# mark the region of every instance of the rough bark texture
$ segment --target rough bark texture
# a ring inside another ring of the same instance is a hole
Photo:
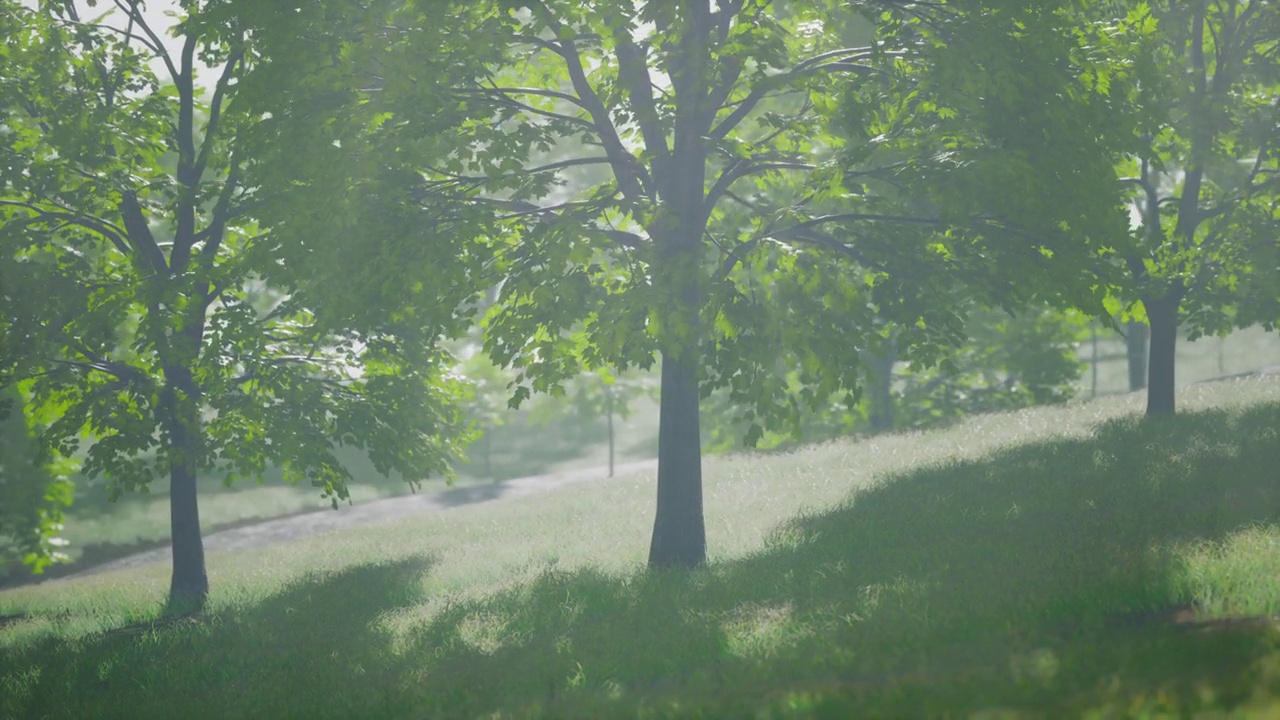
[[[1147,416],[1172,415],[1175,411],[1175,357],[1178,328],[1177,316],[1180,298],[1176,294],[1152,298],[1145,298],[1144,303],[1150,323],[1150,337]]]
[[[170,611],[180,613],[202,610],[208,594],[208,583],[198,509],[195,454],[200,422],[195,402],[194,382],[187,368],[167,368],[169,385],[165,390],[164,408],[170,436],[170,450],[172,455],[170,504],[173,565],[169,601]]]
[[[666,245],[661,254],[658,272],[667,302],[664,310],[658,451],[658,497],[649,560],[650,567],[695,566],[706,561],[706,545],[703,512],[701,464],[699,370],[702,335],[700,328],[700,238],[702,223],[680,222],[676,215],[675,232],[664,238]]]
[[[1148,352],[1147,346],[1149,335],[1148,326],[1143,322],[1129,321],[1125,327],[1129,388],[1129,392],[1136,392],[1147,388]]]
[[[649,558],[650,567],[695,566],[706,561],[706,544],[703,514],[697,370],[692,353],[679,357],[664,357],[662,362],[660,411],[657,507]]]
[[[171,582],[169,603],[171,607],[187,610],[198,610],[202,608],[208,593],[208,586],[197,499],[196,475],[192,468],[175,466],[171,472],[171,524],[173,559],[173,572]]]

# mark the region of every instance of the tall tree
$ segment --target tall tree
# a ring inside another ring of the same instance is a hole
[[[1174,413],[1175,349],[1181,325],[1189,327],[1193,335],[1224,331],[1237,321],[1221,310],[1231,305],[1234,293],[1246,275],[1280,273],[1278,268],[1257,263],[1275,241],[1276,199],[1280,192],[1280,13],[1270,0],[1190,1],[1140,4],[1132,14],[1149,19],[1158,29],[1141,56],[1144,81],[1132,98],[1142,121],[1138,128],[1141,145],[1126,165],[1141,219],[1134,239],[1121,250],[1131,295],[1141,302],[1150,324],[1148,415]]]
[[[856,400],[862,350],[881,346],[887,328],[897,326],[902,358],[928,363],[963,336],[962,301],[973,294],[1012,304],[1044,293],[1046,276],[1067,285],[1058,295],[1100,303],[1102,281],[1083,272],[1093,245],[1067,240],[1102,236],[1124,220],[1115,193],[1102,193],[1097,178],[1116,180],[1109,162],[1063,156],[1060,178],[1081,203],[1063,208],[1059,198],[1036,196],[1053,181],[1025,182],[1035,159],[1008,164],[1009,154],[981,163],[982,175],[961,164],[925,198],[918,191],[925,168],[946,164],[948,133],[932,149],[919,141],[934,130],[913,122],[910,144],[899,131],[912,112],[946,120],[947,109],[917,101],[920,88],[899,81],[901,60],[957,45],[924,43],[920,28],[900,19],[922,3],[867,3],[893,32],[872,42],[869,26],[833,5],[695,0],[622,3],[516,2],[510,41],[516,63],[473,90],[506,108],[501,121],[477,129],[479,147],[549,147],[570,138],[598,150],[588,155],[544,164],[503,160],[441,168],[441,175],[485,189],[484,200],[508,212],[501,219],[514,231],[502,297],[488,317],[487,348],[496,361],[519,368],[517,396],[552,388],[582,367],[662,362],[658,497],[650,565],[694,565],[705,559],[698,422],[700,396],[722,387],[747,423],[749,444],[765,431],[796,424],[805,406],[820,407],[832,396]],[[956,76],[970,114],[981,110],[994,123],[999,111],[979,107],[991,92],[1033,122],[1058,116],[1036,106],[1062,87],[1077,90],[1064,109],[1092,109],[1093,93],[1059,71],[1044,88],[1036,75],[1024,83],[985,84]],[[983,56],[983,36],[973,37],[951,60],[985,61],[1005,79],[1023,58],[1014,21],[1037,14],[1010,14],[998,56]],[[597,187],[568,198],[556,196],[555,172],[586,164],[607,167],[611,177]],[[1103,111],[1061,122],[1074,142],[1090,136]],[[1055,68],[1068,49],[1060,42],[1035,57],[1038,68]],[[827,133],[827,120],[838,113],[857,132]],[[1069,214],[1102,206],[1089,220],[1061,230]],[[1023,136],[1016,152],[1038,152],[1034,138]],[[1009,270],[1036,272],[1021,284]]]
[[[940,162],[926,163],[914,191],[946,208],[990,208],[1001,221],[1014,207],[1036,208],[1052,223],[1031,223],[1025,242],[1006,245],[1045,256],[1023,267],[1047,269],[1036,292],[1104,317],[1132,316],[1128,329],[1131,388],[1148,387],[1148,415],[1174,412],[1175,352],[1179,332],[1218,333],[1253,322],[1271,322],[1276,211],[1280,180],[1280,83],[1280,15],[1268,1],[1123,2],[1018,4],[954,0],[947,3],[884,2],[899,34],[920,40],[906,44],[925,49],[903,72],[921,90],[905,115],[903,139],[939,149]],[[1132,207],[1130,232],[1115,226],[1115,207]],[[991,187],[1002,188],[1003,204],[991,205]],[[998,252],[992,260],[1017,259]]]
[[[119,0],[110,14],[90,17],[75,2],[47,2],[34,9],[10,0],[0,4],[0,16],[16,27],[6,36],[0,88],[0,262],[22,268],[6,277],[11,316],[0,362],[32,395],[27,407],[47,447],[69,457],[88,439],[83,469],[90,476],[105,476],[113,495],[169,476],[173,564],[169,598],[172,610],[199,609],[208,591],[197,499],[197,474],[218,471],[227,480],[260,476],[269,462],[280,466],[289,480],[307,479],[335,503],[347,497],[348,472],[332,453],[339,444],[365,449],[381,472],[397,470],[412,482],[448,470],[447,459],[466,435],[452,399],[455,389],[431,340],[454,322],[454,300],[467,295],[467,275],[446,263],[437,275],[434,251],[448,256],[462,240],[445,215],[411,228],[397,211],[363,235],[302,237],[292,230],[313,218],[281,212],[289,208],[278,189],[290,185],[288,165],[267,169],[257,140],[272,133],[273,116],[238,96],[265,59],[255,42],[269,35],[236,18],[229,2],[181,2],[171,39],[150,23],[139,0]],[[386,175],[370,174],[366,182],[345,186],[351,202],[396,205],[396,187]],[[369,282],[385,273],[394,280],[410,274],[429,291],[413,292]],[[279,291],[280,301],[261,311],[250,302],[264,281]],[[307,149],[313,158],[335,163],[335,148],[328,142]],[[342,217],[313,213],[351,232]],[[412,241],[432,250],[399,254]],[[321,139],[315,131],[297,141]]]
[[[834,393],[852,400],[859,380],[858,351],[875,330],[870,294],[898,295],[902,284],[870,276],[851,261],[864,256],[841,238],[841,225],[906,220],[881,213],[849,212],[831,172],[819,172],[840,141],[822,134],[821,115],[841,75],[878,72],[869,62],[885,50],[869,44],[848,45],[840,34],[847,27],[834,7],[756,1],[564,2],[516,2],[508,38],[514,62],[471,91],[503,107],[501,121],[477,127],[477,147],[548,149],[570,141],[595,150],[587,155],[540,164],[526,157],[498,156],[437,168],[441,176],[480,188],[512,235],[505,257],[508,275],[498,303],[487,316],[486,347],[495,361],[518,368],[516,403],[532,391],[550,390],[582,368],[648,366],[661,357],[658,497],[649,561],[653,567],[697,565],[706,559],[699,429],[700,396],[725,387],[749,424],[748,439],[797,419],[803,404],[818,405]],[[897,312],[921,339],[945,337],[960,325],[942,303],[927,303],[919,292],[915,302],[896,302]],[[607,181],[569,198],[556,196],[556,172],[589,164],[609,169]],[[923,235],[914,230],[888,234],[911,243]],[[800,367],[799,384],[787,383],[786,368]]]

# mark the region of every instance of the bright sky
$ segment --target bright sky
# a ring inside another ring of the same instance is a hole
[[[167,51],[175,56],[180,52],[182,42],[170,36],[170,31],[177,21],[172,15],[180,12],[180,4],[175,0],[139,0],[144,21],[161,39]],[[126,26],[124,13],[117,6],[130,6],[130,0],[98,0],[92,8],[86,0],[75,0],[75,6],[82,20],[88,21],[97,20],[106,25],[122,29]],[[196,73],[197,84],[206,88],[214,82],[220,69],[208,68],[197,62]],[[149,66],[163,82],[169,77],[162,61],[156,59]],[[21,0],[21,4],[29,8],[36,9],[39,0]]]

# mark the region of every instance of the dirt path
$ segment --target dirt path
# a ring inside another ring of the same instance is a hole
[[[419,513],[445,510],[462,505],[511,499],[572,485],[606,480],[606,468],[591,468],[528,477],[486,484],[452,488],[433,493],[396,497],[340,506],[338,510],[325,509],[265,521],[209,534],[204,539],[205,552],[220,552],[247,549],[306,537],[321,533],[376,523]],[[160,562],[171,562],[171,549],[166,547],[147,551],[99,564],[60,578],[67,579]],[[656,460],[617,464],[614,475],[619,476],[656,469]]]

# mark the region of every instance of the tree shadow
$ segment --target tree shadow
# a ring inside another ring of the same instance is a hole
[[[297,581],[276,594],[250,606],[185,617],[163,617],[70,641],[55,636],[15,649],[0,652],[0,717],[94,717],[169,718],[177,716],[224,717],[371,717],[370,698],[379,696],[378,686],[402,673],[388,632],[380,627],[379,619],[422,600],[422,582],[432,563],[427,557],[417,557],[381,564],[362,565]]]
[[[1253,665],[1280,646],[1274,633],[1257,623],[1188,626],[1174,621],[1190,600],[1177,580],[1178,564],[1163,548],[1175,543],[1221,539],[1246,525],[1280,521],[1275,469],[1280,466],[1280,404],[1236,412],[1205,412],[1158,420],[1127,419],[1104,423],[1087,439],[1067,439],[1011,448],[981,459],[917,470],[859,494],[841,508],[796,519],[779,527],[770,546],[754,556],[692,572],[657,572],[619,578],[590,571],[548,572],[532,585],[495,598],[451,608],[414,635],[415,648],[452,647],[437,660],[436,681],[422,688],[421,703],[442,684],[472,687],[481,701],[453,708],[462,714],[629,715],[647,704],[693,716],[753,714],[763,706],[791,707],[798,694],[840,716],[951,713],[1002,705],[1033,711],[1047,703],[1092,702],[1112,678],[1131,695],[1161,690],[1182,708],[1205,702],[1202,687],[1213,687],[1216,702],[1240,701],[1253,691]],[[490,642],[467,642],[479,618],[489,625]]]
[[[510,490],[510,481],[503,480],[469,486],[455,487],[440,491],[435,495],[434,502],[447,507],[453,507],[496,499],[500,498]]]
[[[778,528],[768,546],[747,557],[696,570],[616,574],[549,569],[528,584],[477,599],[447,603],[417,621],[426,560],[363,566],[301,582],[247,609],[140,633],[43,643],[3,658],[3,711],[19,716],[67,713],[83,716],[162,717],[187,707],[209,716],[304,717],[492,717],[742,716],[883,717],[958,715],[996,707],[1042,716],[1047,708],[1076,717],[1112,701],[1122,715],[1134,697],[1159,697],[1179,714],[1241,702],[1262,685],[1280,694],[1280,639],[1259,627],[1212,629],[1162,621],[1163,611],[1187,606],[1176,558],[1158,549],[1172,543],[1221,539],[1245,525],[1280,521],[1275,469],[1280,466],[1280,404],[1238,412],[1204,412],[1155,421],[1128,419],[1105,423],[1090,437],[1018,446],[972,461],[929,467],[889,479],[832,510],[796,518]]]

